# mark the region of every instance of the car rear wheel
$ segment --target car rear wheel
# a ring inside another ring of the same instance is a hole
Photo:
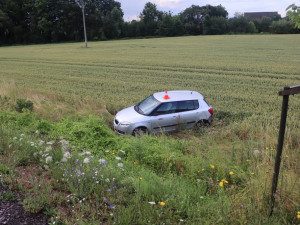
[[[201,120],[199,121],[195,124],[194,129],[197,130],[204,129],[202,128],[209,126],[207,125],[211,125],[210,124],[208,120]]]

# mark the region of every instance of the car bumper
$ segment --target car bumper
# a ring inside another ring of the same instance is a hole
[[[116,123],[116,120],[114,120],[114,130],[117,134],[122,135],[128,134],[131,135],[132,133],[131,125],[127,126],[124,126],[119,123]]]

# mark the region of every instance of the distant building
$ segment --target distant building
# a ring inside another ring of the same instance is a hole
[[[250,19],[251,20],[264,18],[262,17],[268,17],[273,18],[271,17],[279,16],[278,12],[245,12],[244,15],[246,17]]]

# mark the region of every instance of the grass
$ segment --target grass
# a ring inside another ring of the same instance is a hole
[[[28,212],[43,212],[50,215],[50,223],[72,224],[76,223],[83,224],[115,223],[124,224],[181,224],[245,224],[297,224],[300,198],[299,191],[300,187],[298,166],[300,145],[299,126],[299,96],[291,96],[282,164],[276,201],[274,216],[269,218],[269,198],[282,100],[278,93],[283,87],[299,84],[300,66],[299,35],[232,36],[206,36],[99,42],[93,42],[87,50],[77,43],[65,44],[6,47],[0,48],[0,77],[2,81],[0,88],[0,105],[2,110],[0,114],[0,152],[3,156],[1,170],[17,172],[2,173],[5,184],[13,190],[17,189],[24,194],[23,205]],[[115,111],[138,102],[152,93],[164,90],[185,89],[199,91],[215,109],[215,120],[213,126],[199,131],[180,131],[170,135],[148,136],[140,138],[117,136],[109,128]],[[31,100],[34,104],[33,112],[15,113],[16,100],[21,98]],[[21,168],[33,176],[22,177],[17,174]],[[107,165],[100,164],[99,159],[105,159]],[[84,155],[84,150],[90,151],[92,155]],[[25,186],[32,182],[34,186]]]

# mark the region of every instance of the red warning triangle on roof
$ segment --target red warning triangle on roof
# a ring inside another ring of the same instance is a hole
[[[170,98],[167,93],[167,91],[164,92],[166,93],[164,97],[163,97],[165,100],[170,99]]]

